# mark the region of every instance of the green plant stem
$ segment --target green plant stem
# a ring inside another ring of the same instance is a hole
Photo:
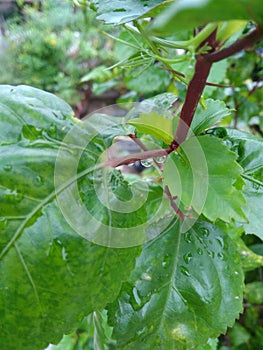
[[[263,182],[261,182],[261,181],[254,178],[250,176],[245,174],[241,174],[242,177],[258,185],[263,187]]]
[[[191,52],[196,50],[207,37],[217,28],[218,24],[219,23],[210,23],[202,29],[196,36],[189,40],[185,41],[173,41],[167,40],[152,36],[151,39],[152,41],[169,48],[182,49],[191,51]]]

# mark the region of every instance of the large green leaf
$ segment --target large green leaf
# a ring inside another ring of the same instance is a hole
[[[233,218],[244,222],[246,218],[243,212],[242,208],[246,203],[241,191],[234,186],[235,182],[242,181],[240,177],[242,169],[236,161],[236,154],[232,152],[216,138],[206,135],[191,138],[182,144],[178,153],[171,153],[166,161],[164,171],[164,183],[168,185],[173,196],[178,196],[184,206],[191,207],[200,214],[202,212],[209,220],[214,221],[219,218],[227,222]]]
[[[114,326],[113,335],[121,349],[175,349],[196,348],[197,345],[206,343],[209,337],[216,337],[221,333],[226,331],[227,326],[232,326],[242,309],[243,275],[238,255],[231,240],[223,231],[211,224],[203,222],[199,222],[185,234],[181,234],[179,222],[175,221],[167,231],[144,247],[142,255],[137,259],[136,267],[127,283],[123,285],[118,300],[108,307],[110,324]]]
[[[258,24],[262,25],[263,21],[263,9],[261,0],[246,0],[242,1],[230,0],[223,0],[219,1],[215,0],[200,0],[192,1],[176,0],[171,7],[159,15],[150,27],[152,31],[162,34],[171,34],[183,28],[185,29],[194,27],[204,25],[212,21],[241,20],[246,20],[250,19],[255,20]]]
[[[74,129],[75,140],[89,136],[82,123],[71,118],[72,112],[69,106],[57,97],[33,88],[23,87],[0,86],[0,132],[1,136],[0,157],[0,196],[1,200],[0,227],[0,337],[1,349],[35,350],[45,347],[49,342],[57,343],[64,333],[71,332],[79,323],[82,317],[94,310],[102,309],[108,301],[113,301],[120,288],[122,281],[126,279],[134,264],[134,260],[139,251],[139,248],[116,249],[100,246],[90,242],[82,237],[70,227],[60,210],[54,188],[54,169],[59,148],[64,150],[65,162],[69,165],[83,151],[78,170],[91,166],[105,146],[102,136],[95,138],[88,152],[77,147],[77,142],[70,144],[63,141],[66,133]],[[84,177],[78,184],[82,191],[85,184]],[[71,202],[66,203],[68,207],[73,208],[74,197]],[[87,206],[96,204],[85,198]],[[94,226],[87,226],[86,231],[94,231]],[[119,189],[118,182],[115,186],[115,191]],[[70,186],[65,184],[64,191]],[[78,220],[83,220],[79,215]]]
[[[108,24],[120,24],[132,21],[146,14],[156,6],[165,1],[161,0],[125,0],[127,1],[117,0],[113,1],[109,0],[93,0],[92,2],[96,9],[98,14],[97,18],[104,21]],[[169,0],[165,2],[170,2]]]

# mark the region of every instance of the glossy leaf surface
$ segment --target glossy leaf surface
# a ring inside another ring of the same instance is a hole
[[[158,114],[154,112],[151,114],[141,114],[139,118],[135,118],[129,121],[129,124],[135,126],[138,131],[141,132],[154,136],[157,140],[161,140],[165,142],[166,144],[170,144],[172,142],[174,133],[173,130],[173,121]]]
[[[113,301],[121,286],[121,282],[125,279],[134,265],[134,260],[139,251],[138,248],[116,249],[99,246],[90,242],[82,237],[69,226],[58,205],[54,189],[54,168],[59,147],[63,148],[69,164],[76,155],[76,145],[63,143],[64,136],[72,127],[76,127],[76,139],[84,136],[88,129],[82,129],[82,124],[70,118],[72,111],[68,105],[53,95],[28,87],[1,86],[0,93],[1,146],[0,151],[0,195],[1,201],[0,234],[0,314],[0,339],[1,349],[8,350],[15,346],[19,350],[44,348],[50,342],[57,343],[64,333],[71,332],[79,323],[83,317],[94,310],[103,308],[107,302]],[[87,159],[92,165],[103,146],[103,137],[93,141],[93,153],[85,153],[80,163],[79,169],[88,166],[82,162]],[[80,189],[85,181],[79,183]]]
[[[110,325],[114,326],[113,335],[121,349],[181,349],[206,343],[209,337],[215,337],[226,330],[227,326],[232,325],[242,309],[243,276],[238,255],[229,237],[222,231],[211,224],[199,222],[185,234],[180,234],[179,222],[177,220],[167,231],[144,247],[142,255],[137,259],[136,268],[132,273],[129,281],[123,285],[118,300],[109,306]]]
[[[109,0],[92,0],[93,4],[97,10],[98,16],[97,18],[104,21],[109,24],[120,24],[132,21],[144,15],[156,6],[162,3],[162,0],[128,0],[124,1],[120,0],[113,1]]]
[[[241,208],[245,205],[245,200],[241,191],[236,188],[233,184],[240,179],[242,169],[236,161],[236,156],[234,152],[229,151],[227,147],[218,139],[206,135],[195,138],[191,138],[182,144],[178,153],[171,153],[165,165],[164,174],[164,183],[168,185],[173,196],[178,196],[184,206],[188,207],[192,206],[198,213],[202,212],[210,220],[214,221],[219,218],[228,222],[233,218],[237,220],[245,221],[246,218]],[[221,162],[214,162],[217,158]]]
[[[206,109],[199,105],[198,106],[195,113],[191,126],[191,130],[195,135],[199,135],[206,129],[213,126],[214,125],[219,122],[225,117],[230,116],[231,112],[226,106],[224,102],[217,100],[208,99],[205,101]]]

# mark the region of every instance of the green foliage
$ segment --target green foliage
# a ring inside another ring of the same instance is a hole
[[[243,279],[238,257],[230,240],[223,231],[210,224],[200,222],[185,234],[180,235],[180,225],[177,219],[166,232],[145,246],[142,254],[139,258],[128,282],[124,284],[117,302],[108,306],[110,323],[114,328],[113,335],[121,349],[131,349],[142,348],[146,349],[159,348],[170,349],[177,348],[181,349],[206,343],[209,337],[213,337],[220,333],[225,332],[227,325],[233,325],[233,316],[237,318],[242,309],[241,299]],[[224,248],[226,244],[228,252]]]
[[[1,58],[6,76],[12,73],[16,84],[22,82],[49,90],[77,104],[80,98],[76,93],[80,84],[99,94],[114,87],[120,90],[121,100],[127,102],[145,99],[141,104],[122,105],[122,117],[97,112],[85,121],[74,119],[72,110],[67,103],[51,94],[32,87],[4,85],[0,87],[0,325],[0,349],[36,350],[50,345],[52,350],[173,349],[177,350],[258,349],[263,342],[261,305],[263,301],[262,284],[263,251],[261,209],[263,205],[262,112],[262,94],[260,74],[262,70],[260,43],[223,60],[214,64],[205,79],[198,67],[216,54],[262,24],[262,6],[258,0],[237,2],[199,1],[195,2],[141,0],[131,1],[73,0],[81,9],[73,16],[69,2],[44,2],[42,15],[33,9],[26,9],[26,24],[10,27],[10,47]],[[107,23],[124,25],[110,34],[107,26],[108,41],[96,37],[101,27],[95,28],[91,9],[95,9],[97,17]],[[111,153],[117,143],[128,139],[144,150],[132,155],[122,148],[123,158]],[[140,174],[130,174],[138,164],[148,168]],[[178,130],[185,132],[184,142],[179,141]],[[235,129],[242,126],[257,135]],[[10,68],[16,59],[17,69],[14,73]],[[203,79],[218,86],[204,86]]]
[[[63,1],[45,1],[43,5],[43,9],[41,13],[35,9],[25,7],[25,22],[19,23],[12,21],[7,22],[8,35],[4,39],[4,54],[0,55],[0,84],[24,84],[33,86],[56,94],[74,107],[83,97],[80,81],[81,77],[94,65],[105,63],[109,66],[110,58],[110,54],[108,50],[105,46],[107,41],[101,37],[98,38],[98,34],[102,27],[94,23],[94,14],[81,11],[74,12],[72,7],[69,2]]]

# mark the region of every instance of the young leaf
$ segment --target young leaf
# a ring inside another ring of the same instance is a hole
[[[229,223],[232,218],[243,222],[246,217],[241,208],[245,205],[245,200],[241,191],[234,186],[235,182],[240,179],[242,169],[236,161],[236,156],[234,152],[229,151],[227,147],[219,140],[213,137],[206,135],[195,138],[191,138],[181,145],[178,153],[171,153],[166,161],[164,171],[164,184],[168,186],[173,196],[178,196],[184,206],[191,207],[199,213],[202,212],[209,220],[214,221],[219,218]]]
[[[64,333],[68,333],[78,326],[81,319],[92,311],[104,308],[106,303],[114,300],[119,291],[122,281],[126,279],[134,264],[135,258],[139,252],[138,248],[115,249],[97,245],[85,239],[69,226],[60,209],[54,186],[54,170],[59,149],[64,149],[65,162],[69,167],[59,170],[63,173],[68,171],[73,159],[78,155],[76,144],[64,142],[65,133],[75,127],[75,140],[88,136],[87,129],[83,129],[81,122],[71,119],[72,111],[66,103],[52,95],[33,88],[23,87],[0,86],[0,99],[1,143],[0,150],[0,198],[1,203],[0,232],[0,339],[1,349],[8,350],[15,346],[17,350],[33,350],[44,348],[49,343],[57,343]],[[78,170],[86,168],[95,162],[104,145],[100,138],[94,139],[89,154],[82,149],[83,155]],[[89,224],[85,229],[89,232],[94,231],[95,227]],[[73,209],[73,201],[65,204]],[[71,189],[66,183],[64,190]],[[79,180],[80,191],[83,185]],[[89,207],[96,203],[88,202]],[[77,216],[80,222],[84,218]]]
[[[198,105],[191,126],[191,130],[195,135],[199,135],[206,129],[213,126],[214,125],[219,122],[225,117],[230,116],[231,112],[226,106],[224,102],[218,100],[208,99],[205,102],[206,105],[206,109],[203,109],[202,106]]]
[[[178,349],[195,348],[199,345],[206,343],[209,337],[217,337],[220,333],[225,332],[228,326],[232,326],[242,309],[243,275],[238,255],[230,238],[222,231],[212,224],[199,222],[185,234],[180,234],[180,226],[178,220],[171,225],[169,229],[154,240],[146,244],[141,255],[137,260],[136,267],[127,283],[123,285],[117,301],[108,306],[110,324],[114,327],[113,336],[121,349]]]
[[[153,136],[158,140],[163,140],[166,144],[170,144],[172,142],[174,133],[173,130],[173,124],[172,120],[165,117],[159,115],[155,112],[154,112],[150,114],[140,114],[140,117],[138,118],[131,119],[128,123],[136,127],[136,129],[140,132],[152,135]]]
[[[121,24],[129,22],[138,18],[146,14],[154,7],[159,4],[163,3],[163,0],[147,0],[147,3],[143,0],[128,0],[124,1],[120,0],[115,0],[114,2],[110,0],[93,0],[92,2],[96,9],[98,14],[98,19],[104,21],[108,24]]]

